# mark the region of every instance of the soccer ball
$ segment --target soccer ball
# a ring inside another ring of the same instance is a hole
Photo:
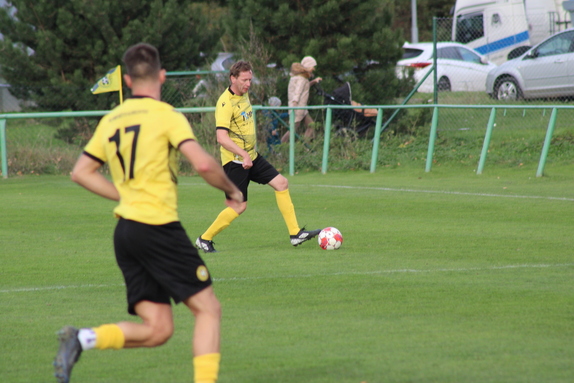
[[[321,248],[325,250],[335,250],[340,248],[342,244],[343,240],[343,236],[339,230],[333,227],[327,227],[322,230],[319,234],[317,238],[318,238],[318,243]]]

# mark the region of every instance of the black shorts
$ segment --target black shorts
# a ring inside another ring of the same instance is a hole
[[[171,304],[170,297],[177,304],[211,285],[212,281],[208,271],[197,250],[191,242],[180,222],[174,222],[163,225],[150,225],[120,218],[114,233],[114,244],[117,262],[123,274],[127,290],[128,312],[135,316],[134,305],[143,300],[159,303]]]
[[[239,189],[243,193],[244,201],[248,201],[248,190],[249,182],[253,181],[257,183],[266,185],[278,175],[279,173],[267,160],[260,155],[253,161],[253,166],[249,169],[244,169],[242,165],[234,162],[229,162],[223,166],[225,172],[229,178]]]

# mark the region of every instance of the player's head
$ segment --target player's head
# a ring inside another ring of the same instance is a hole
[[[251,85],[252,75],[252,67],[250,63],[246,61],[238,61],[234,63],[230,69],[230,73],[231,89],[235,94],[242,95],[248,91]]]
[[[125,63],[127,72],[133,82],[144,80],[157,80],[162,69],[158,50],[152,45],[144,43],[139,43],[128,48],[123,57],[123,62]]]
[[[230,77],[238,77],[241,73],[242,72],[252,72],[253,69],[251,64],[249,62],[240,60],[240,61],[235,62],[230,69]]]

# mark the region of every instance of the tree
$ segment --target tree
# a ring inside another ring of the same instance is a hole
[[[433,25],[433,17],[442,18],[452,18],[451,10],[454,6],[455,0],[417,0],[417,24],[419,31],[419,41],[432,41]],[[402,30],[405,37],[405,41],[412,41],[411,30],[411,26],[412,10],[410,1],[398,1],[396,7],[396,16],[393,22],[393,27]],[[444,36],[439,36],[439,40],[450,40],[450,37]]]
[[[139,42],[147,42],[156,46],[160,52],[163,66],[168,70],[183,70],[203,65],[205,58],[201,57],[200,52],[210,52],[217,43],[221,34],[217,17],[204,17],[208,14],[216,16],[222,12],[221,8],[204,2],[180,0],[125,0],[121,1],[99,0],[12,0],[7,7],[0,8],[0,31],[4,36],[4,40],[0,40],[0,74],[11,86],[11,93],[19,99],[31,101],[40,109],[49,111],[70,110],[106,110],[118,100],[117,95],[111,94],[91,95],[90,87],[110,69],[121,63],[122,56],[127,47]]]
[[[273,60],[285,68],[289,68],[293,62],[299,62],[305,54],[314,56],[318,60],[317,74],[325,79],[324,88],[329,89],[339,85],[334,78],[351,81],[354,98],[359,98],[362,103],[382,104],[397,96],[401,88],[401,83],[394,74],[395,65],[402,55],[401,45],[404,40],[400,30],[391,29],[395,5],[393,0],[310,0],[306,1],[294,0],[229,0],[229,19],[227,23],[229,35],[233,37],[233,42],[237,43],[248,36],[251,29],[265,44]]]

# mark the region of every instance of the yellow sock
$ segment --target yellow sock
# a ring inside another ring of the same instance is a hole
[[[96,343],[95,348],[103,350],[104,349],[122,349],[125,343],[125,338],[123,333],[119,326],[115,324],[106,324],[92,329],[96,334]]]
[[[217,381],[220,362],[221,357],[220,353],[212,353],[194,357],[193,361],[194,369],[194,379],[195,383],[214,383]]]
[[[201,235],[202,239],[211,241],[215,236],[230,225],[232,221],[236,219],[239,215],[236,211],[229,207],[223,210],[212,224],[205,233]]]
[[[294,206],[291,199],[290,194],[288,189],[283,191],[277,191],[275,192],[277,204],[287,226],[290,235],[295,235],[300,231],[296,216]]]

